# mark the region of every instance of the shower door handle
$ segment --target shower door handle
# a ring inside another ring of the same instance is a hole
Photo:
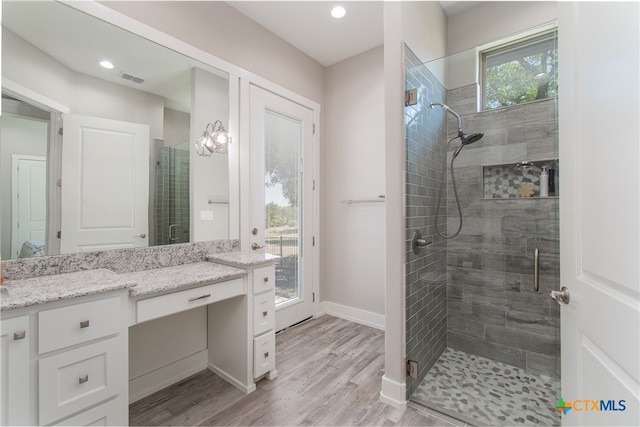
[[[173,224],[169,226],[169,240],[172,241],[178,240],[177,231],[178,224]]]
[[[535,292],[539,292],[539,249],[535,247],[534,254],[534,273],[533,280],[534,290]]]

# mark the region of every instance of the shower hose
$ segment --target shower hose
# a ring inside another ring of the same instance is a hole
[[[459,217],[459,224],[456,232],[452,235],[445,235],[438,230],[438,222],[444,186],[446,182],[446,153],[452,141],[458,138],[457,136],[450,139],[447,143],[447,148],[445,154],[445,159],[443,163],[440,185],[436,209],[435,222],[435,232],[441,237],[445,239],[451,239],[457,236],[461,230],[463,222],[462,212],[458,195],[453,165],[456,158],[460,152],[464,145],[461,145],[454,153],[451,160],[450,166],[453,189]]]

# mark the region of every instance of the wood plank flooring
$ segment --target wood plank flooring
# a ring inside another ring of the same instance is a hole
[[[276,355],[278,377],[273,380],[261,380],[253,393],[246,395],[211,372],[206,370],[130,405],[130,425],[240,425],[281,426],[304,425],[381,425],[452,426],[448,422],[412,407],[405,410],[396,409],[379,401],[379,393],[384,364],[384,333],[373,328],[326,315],[277,334]]]

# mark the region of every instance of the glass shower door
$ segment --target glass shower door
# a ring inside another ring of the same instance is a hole
[[[405,54],[405,89],[417,89],[417,104],[405,107],[407,162],[407,236],[417,229],[430,244],[415,255],[407,246],[406,305],[407,357],[414,365],[415,377],[408,378],[408,399],[474,425],[559,425],[561,420],[555,407],[559,394],[560,359],[559,306],[549,296],[550,290],[559,289],[559,216],[557,126],[557,99],[551,98],[481,112],[477,111],[477,80],[440,83],[438,71],[467,63],[475,70],[476,49],[424,64],[406,47]],[[458,228],[458,213],[450,171],[451,159],[459,144],[457,119],[443,109],[430,108],[431,103],[445,104],[460,115],[466,133],[484,132],[484,138],[460,150],[454,168],[463,221],[461,233],[449,241],[435,233],[435,209],[442,168],[446,168],[445,193],[439,227],[450,235]],[[548,193],[540,191],[543,167],[548,173]],[[538,271],[534,273],[536,253],[539,257]],[[539,290],[535,290],[534,276],[539,278]]]

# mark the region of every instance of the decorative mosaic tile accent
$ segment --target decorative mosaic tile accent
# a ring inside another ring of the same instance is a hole
[[[559,381],[550,377],[525,371],[513,366],[448,348],[429,372],[410,399],[415,402],[459,419],[478,425],[499,425],[504,426],[537,425],[556,426],[561,424],[560,413],[554,409],[560,390]]]
[[[536,161],[533,167],[520,167],[513,164],[486,166],[483,169],[483,174],[484,198],[505,198],[528,197],[539,197],[540,193],[540,175],[542,166],[548,166],[554,163],[553,161]]]
[[[238,251],[240,246],[239,240],[219,240],[193,243],[102,251],[18,259],[2,261],[2,274],[5,280],[14,280],[42,276],[105,268],[117,273],[131,272],[192,263],[205,260],[207,255],[218,252]]]

